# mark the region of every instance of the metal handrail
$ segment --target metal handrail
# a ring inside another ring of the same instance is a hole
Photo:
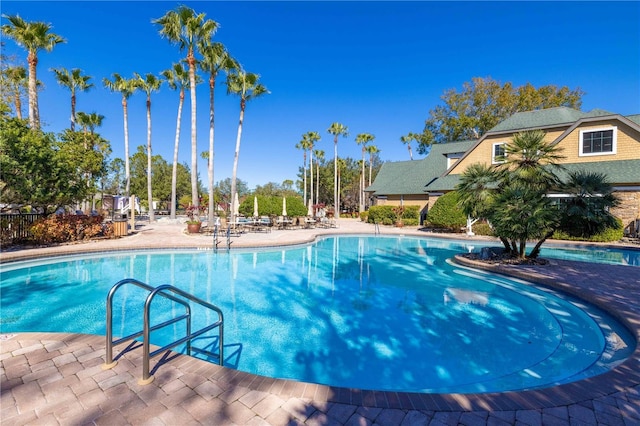
[[[113,346],[143,336],[143,376],[139,384],[149,384],[153,379],[150,374],[150,359],[162,352],[186,342],[187,355],[191,355],[191,340],[219,326],[219,364],[223,365],[224,358],[223,353],[224,316],[221,310],[214,305],[198,298],[178,288],[168,285],[162,285],[155,288],[149,285],[133,279],[124,279],[115,284],[108,293],[107,300],[106,359],[104,369],[112,368],[118,363],[113,360]],[[113,341],[112,316],[113,298],[118,289],[126,284],[131,284],[150,292],[145,301],[143,317],[143,329]],[[185,313],[156,325],[150,326],[150,305],[157,294],[181,305],[185,308]],[[185,336],[154,351],[150,352],[150,336],[151,332],[183,320],[186,320],[186,332]],[[213,311],[218,314],[218,321],[207,326],[193,333],[191,331],[191,306],[187,301],[193,302]],[[192,348],[198,352],[209,356],[216,357],[215,353],[204,349]]]
[[[151,358],[166,350],[184,343],[187,343],[187,354],[191,356],[191,340],[219,326],[219,365],[223,365],[223,326],[224,320],[222,311],[216,306],[198,298],[176,287],[169,285],[161,285],[152,290],[145,302],[143,318],[143,376],[140,384],[150,383],[150,358]],[[171,294],[167,292],[174,293],[190,301],[212,310],[218,314],[218,321],[195,332],[191,332],[190,311],[187,326],[186,336],[162,347],[152,352],[150,350],[150,333],[154,330],[169,325],[174,322],[170,320],[165,323],[151,327],[150,324],[150,306],[155,296],[159,294],[165,297],[171,298]],[[215,357],[215,353],[201,349],[198,351]]]
[[[376,235],[380,234],[380,229],[379,224],[376,220],[374,223],[374,234]]]

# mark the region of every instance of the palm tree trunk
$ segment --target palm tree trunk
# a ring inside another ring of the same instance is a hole
[[[320,162],[316,161],[316,204],[319,203],[319,180],[320,176],[319,171],[319,163]]]
[[[334,215],[336,219],[339,218],[340,213],[339,212],[339,201],[338,180],[338,167],[337,160],[338,162],[337,149],[337,134],[334,140]]]
[[[191,178],[192,200],[192,206],[199,206],[198,185],[197,160],[197,142],[196,119],[196,90],[195,67],[195,59],[193,56],[193,51],[190,50],[187,57],[189,68],[190,89],[191,103]]]
[[[541,247],[544,242],[549,238],[552,236],[555,231],[555,228],[549,232],[541,239],[539,240],[531,252],[528,257],[532,259],[533,259],[537,258],[540,253]]]
[[[215,78],[212,74],[210,81],[210,113],[209,156],[208,163],[209,191],[208,214],[208,222],[210,229],[214,221],[215,206],[214,191],[214,100]]]
[[[307,179],[306,158],[307,154],[305,149],[303,152],[303,175],[304,173],[303,179],[304,185],[303,183],[304,188],[303,193],[303,202],[306,207],[308,205],[307,192]]]
[[[37,80],[36,71],[38,60],[36,54],[30,51],[28,54],[29,80],[28,88],[29,98],[29,124],[32,129],[39,129],[38,95],[37,92]]]
[[[76,98],[75,93],[72,92],[71,101],[71,118],[70,116],[71,124],[71,131],[75,131],[75,114],[76,102]]]
[[[152,192],[152,158],[151,135],[151,103],[149,99],[147,101],[147,120],[148,124],[147,133],[147,185],[148,199],[149,219],[150,223],[155,221]]]
[[[172,175],[172,191],[171,196],[170,219],[176,219],[177,188],[177,170],[178,162],[179,142],[181,123],[181,119],[182,111],[184,100],[184,89],[182,88],[180,92],[180,97],[177,117],[176,126],[176,130],[174,148],[173,162]]]
[[[361,212],[365,210],[364,205],[364,198],[365,176],[365,149],[363,144],[362,153],[362,172],[360,182],[360,212]]]
[[[125,174],[126,182],[125,195],[129,200],[130,194],[130,185],[131,181],[130,170],[129,144],[128,123],[128,114],[127,99],[123,95],[122,104],[123,108],[124,126],[124,131],[125,165]]]
[[[22,120],[21,102],[20,95],[20,94],[17,90],[14,96],[14,103],[15,107],[16,115],[18,119]]]
[[[310,150],[310,205],[312,206],[314,205],[313,198],[314,189],[313,168],[313,152],[314,151]]]
[[[245,103],[244,99],[241,99],[239,124],[238,127],[234,160],[232,175],[231,188],[231,221],[234,222],[236,218],[233,217],[235,210],[235,201],[237,172],[238,166],[239,156],[241,137],[243,122],[245,107]]]

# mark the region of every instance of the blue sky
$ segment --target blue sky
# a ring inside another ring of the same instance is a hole
[[[70,92],[57,84],[49,68],[79,68],[92,77],[96,88],[77,96],[77,111],[102,113],[106,118],[99,132],[112,143],[113,157],[124,157],[121,97],[104,89],[101,80],[115,72],[130,78],[134,72],[158,74],[185,56],[176,47],[160,37],[152,20],[183,3],[221,24],[214,39],[225,44],[247,71],[258,73],[272,94],[248,103],[241,143],[238,177],[252,186],[295,179],[303,154],[295,147],[304,132],[317,130],[322,137],[317,147],[333,158],[333,139],[325,130],[336,120],[349,127],[350,135],[338,142],[338,155],[360,159],[361,153],[354,136],[364,132],[373,134],[383,161],[409,160],[407,148],[398,140],[404,133],[421,131],[429,111],[441,103],[440,97],[446,89],[457,88],[474,77],[491,77],[503,83],[565,86],[584,90],[583,111],[599,108],[626,115],[640,113],[640,2],[365,2],[269,2],[179,2],[2,1],[2,14],[17,14],[29,21],[47,21],[67,42],[39,55],[38,77],[46,86],[40,96],[40,114],[45,130],[58,132],[68,126]],[[216,134],[215,181],[231,177],[239,110],[238,97],[227,96],[222,77],[216,92]],[[172,162],[178,95],[166,86],[152,96],[152,151]],[[139,92],[129,100],[130,149],[146,144],[145,94]],[[208,86],[198,86],[198,152],[208,150]],[[180,161],[190,163],[190,106],[188,95],[183,112]],[[26,52],[7,39],[4,52],[26,62]],[[206,162],[198,161],[201,180],[207,182]]]

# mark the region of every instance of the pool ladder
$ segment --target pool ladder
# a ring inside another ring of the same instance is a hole
[[[113,356],[113,347],[117,345],[136,338],[142,336],[143,356],[143,367],[142,378],[138,383],[142,385],[149,384],[154,380],[150,372],[150,359],[159,354],[171,348],[186,343],[186,349],[187,355],[191,355],[192,351],[203,354],[210,357],[217,358],[219,365],[223,365],[223,335],[224,321],[222,311],[216,306],[198,298],[174,286],[166,285],[154,287],[131,278],[119,281],[111,288],[108,294],[106,304],[106,359],[103,369],[113,368],[117,363]],[[113,330],[112,326],[113,318],[112,312],[113,298],[117,291],[125,285],[133,285],[148,291],[149,293],[145,300],[143,316],[143,329],[121,338],[113,340]],[[150,316],[151,303],[157,295],[174,302],[184,307],[184,313],[159,324],[151,325]],[[153,351],[150,350],[150,336],[151,332],[179,322],[186,321],[186,336]],[[191,306],[189,302],[195,303],[216,313],[218,317],[217,321],[195,332],[191,332]],[[192,347],[191,340],[215,328],[218,328],[218,353],[200,348]]]

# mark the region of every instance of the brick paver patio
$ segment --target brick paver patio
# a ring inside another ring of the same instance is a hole
[[[143,386],[137,384],[141,374],[141,349],[126,352],[113,370],[105,370],[105,336],[52,333],[19,333],[0,335],[1,389],[1,425],[79,425],[83,424],[114,425],[135,424],[164,425],[206,424],[213,425],[534,425],[640,425],[640,349],[614,370],[590,379],[542,390],[493,394],[444,395],[392,392],[376,392],[347,389],[261,377],[221,367],[185,356],[179,356],[158,368],[153,383]],[[554,261],[544,266],[498,267],[495,272],[518,276],[572,293],[606,309],[621,321],[640,339],[640,268],[564,261]],[[183,235],[181,226],[152,224],[145,226],[135,235],[123,239],[38,249],[3,252],[0,256],[2,262],[31,257],[58,255],[79,252],[150,247],[211,247],[211,237]],[[233,246],[278,245],[308,241],[320,233],[373,233],[371,226],[354,221],[341,220],[338,230],[275,231],[269,234],[245,235],[233,241]],[[427,234],[405,228],[402,233]],[[393,228],[382,228],[383,233],[399,232]]]

